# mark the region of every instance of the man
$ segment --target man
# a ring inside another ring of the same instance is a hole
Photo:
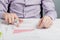
[[[4,17],[2,18],[4,18],[6,22],[10,23],[14,23],[14,21],[17,17],[18,19],[21,18],[40,18],[41,17],[40,12],[41,10],[40,9],[41,5],[40,7],[41,1],[41,0],[0,0],[0,18]],[[49,28],[50,27],[54,19],[55,20],[57,16],[55,9],[55,7],[53,1],[54,0],[42,0],[42,1],[43,5],[42,5],[45,12],[45,16],[44,14],[43,18],[41,18],[41,20],[38,25],[38,28],[44,28],[42,27]],[[8,8],[8,4],[10,4],[10,13],[7,12]]]

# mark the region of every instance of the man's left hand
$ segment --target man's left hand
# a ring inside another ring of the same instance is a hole
[[[39,23],[37,28],[40,29],[45,28],[49,28],[53,23],[53,22],[52,18],[48,16],[44,16],[43,19],[42,17]]]

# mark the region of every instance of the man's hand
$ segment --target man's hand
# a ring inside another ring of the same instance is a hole
[[[38,27],[36,27],[40,29],[44,28],[48,28],[52,25],[53,21],[51,18],[52,17],[46,16],[44,16],[40,21]]]
[[[4,12],[3,17],[8,24],[13,24],[15,19],[18,19],[18,16],[14,13],[5,13]]]
[[[13,24],[17,26],[18,28],[20,23],[21,24],[23,21],[22,19],[18,18],[18,16],[14,13],[5,13],[2,15],[6,23],[11,24]]]

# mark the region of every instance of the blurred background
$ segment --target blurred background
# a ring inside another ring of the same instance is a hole
[[[57,14],[58,14],[58,18],[60,18],[60,0],[54,0],[56,8]]]

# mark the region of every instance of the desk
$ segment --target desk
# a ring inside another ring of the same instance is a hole
[[[60,40],[60,19],[56,19],[53,23],[53,25],[48,29],[36,29],[36,27],[40,19],[24,19],[24,21],[20,26],[20,28],[17,28],[18,29],[35,29],[32,31],[26,32],[14,33],[13,34],[13,30],[17,29],[16,28],[14,25],[8,25],[1,23],[2,21],[1,19],[0,26],[0,31],[2,31],[3,35],[2,39],[3,38],[2,40]]]

